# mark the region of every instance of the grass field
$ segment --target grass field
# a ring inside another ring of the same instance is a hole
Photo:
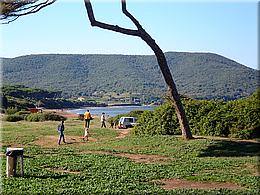
[[[210,137],[186,141],[174,136],[145,136],[141,137],[133,136],[124,130],[100,129],[98,121],[92,122],[90,132],[91,136],[89,142],[84,142],[81,138],[83,131],[83,122],[76,119],[69,118],[65,123],[65,137],[68,144],[57,145],[58,134],[56,130],[58,122],[3,122],[2,127],[1,155],[2,189],[2,194],[30,194],[34,193],[45,194],[113,194],[118,193],[129,194],[145,194],[149,193],[158,194],[258,194],[259,182],[259,143],[253,140],[246,141],[225,139]],[[23,147],[25,152],[24,166],[25,170],[25,177],[5,178],[6,161],[5,152],[7,147]]]

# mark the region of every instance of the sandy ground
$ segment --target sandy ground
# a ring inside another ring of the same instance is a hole
[[[78,118],[78,114],[76,114],[72,113],[65,109],[45,109],[42,111],[49,112],[53,112],[63,116],[67,118]]]
[[[61,145],[58,145],[58,140],[59,136],[58,135],[56,136],[43,136],[41,137],[33,143],[44,148],[48,148],[59,147],[63,145],[78,144],[76,145],[85,144],[87,142],[93,142],[98,141],[94,138],[90,137],[88,141],[84,141],[82,136],[66,136],[65,134],[65,139],[66,143],[63,143],[61,140]]]

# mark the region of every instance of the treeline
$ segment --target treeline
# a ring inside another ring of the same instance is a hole
[[[4,85],[2,88],[2,93],[6,94],[6,95],[18,98],[30,99],[41,100],[39,99],[50,98],[60,98],[61,96],[62,91],[50,91],[34,88],[30,88],[23,85]]]
[[[81,101],[66,99],[61,97],[61,91],[50,91],[34,88],[30,88],[23,85],[5,85],[2,87],[1,94],[1,107],[3,111],[3,109],[12,108],[16,108],[19,110],[25,110],[29,108],[40,107],[42,107],[50,109],[73,108],[77,108],[87,106],[104,106],[103,104],[99,104],[94,101]]]
[[[213,136],[234,137],[247,139],[252,138],[259,137],[260,133],[260,104],[259,95],[260,91],[259,90],[247,98],[227,102],[223,101],[183,99],[183,102],[192,132],[194,135]],[[143,134],[155,135],[159,134],[166,135],[177,135],[181,133],[175,112],[175,110],[170,103],[165,103],[164,105],[160,106],[153,111],[145,111],[140,115],[138,117],[138,125],[133,129],[133,133],[137,135],[145,135]]]
[[[29,87],[38,88],[47,90],[62,91],[62,96],[67,98],[71,97],[86,96],[92,96],[96,92],[115,92],[121,94],[126,92],[143,94],[147,99],[150,96],[159,97],[166,92],[167,89],[155,56],[151,55],[99,55],[95,54],[89,55],[81,55],[45,54],[43,55],[31,55],[14,58],[6,58],[2,59],[3,80],[4,84],[22,84]],[[248,96],[254,92],[258,85],[259,71],[252,69],[219,55],[210,53],[165,52],[169,67],[172,73],[178,89],[179,93],[197,99],[221,99],[230,100]]]

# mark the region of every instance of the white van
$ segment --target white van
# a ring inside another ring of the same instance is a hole
[[[121,117],[119,121],[118,126],[119,129],[123,129],[130,128],[136,125],[137,124],[136,121],[137,119],[134,117]]]

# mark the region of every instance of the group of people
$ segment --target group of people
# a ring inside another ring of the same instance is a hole
[[[84,114],[84,134],[83,139],[84,141],[88,141],[89,134],[90,122],[93,118],[89,110],[87,110]],[[60,145],[62,140],[65,144],[66,143],[64,133],[65,128],[64,123],[64,121],[60,121],[62,122],[59,124],[57,129],[59,134],[58,145]],[[101,123],[101,128],[106,128],[106,117],[104,112],[103,112],[100,119]],[[114,122],[111,122],[111,123],[110,127],[114,128]]]

